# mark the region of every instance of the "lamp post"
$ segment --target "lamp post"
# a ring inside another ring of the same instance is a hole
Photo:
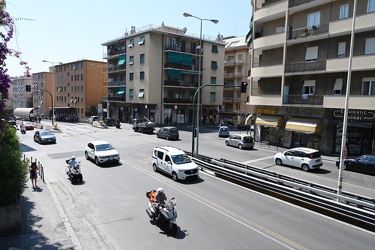
[[[101,120],[100,117],[101,117],[100,112],[100,107],[99,109],[100,103],[100,68],[104,68],[103,69],[107,67],[105,66],[101,66],[96,64],[92,64],[90,65],[98,68],[98,107],[97,105],[98,109],[98,117],[99,121]]]
[[[198,155],[199,135],[200,116],[201,116],[200,112],[201,106],[201,77],[202,51],[202,27],[203,21],[208,21],[212,22],[216,25],[219,21],[220,20],[212,19],[206,19],[198,17],[188,13],[183,13],[184,18],[185,17],[192,17],[197,19],[200,20],[200,28],[199,49],[199,57],[198,68],[199,66],[198,73],[198,89],[197,87],[198,93],[197,107],[196,126],[196,149],[195,154],[197,158]],[[193,126],[193,134],[194,132],[194,121],[192,122]]]
[[[55,88],[54,84],[55,86],[55,68],[52,73],[53,74],[52,83],[52,95],[49,91],[45,90],[43,91],[47,91],[51,96],[52,100],[52,125],[54,126],[55,113],[54,110],[54,100],[55,94],[54,92]],[[44,60],[41,61],[44,62],[51,63],[51,64],[54,69],[54,64],[57,63],[61,65],[62,64],[64,63],[60,62],[55,62]]]

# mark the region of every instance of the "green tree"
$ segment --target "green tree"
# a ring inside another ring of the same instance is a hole
[[[88,116],[93,116],[98,114],[98,112],[97,107],[93,106],[88,106],[86,107],[86,111],[85,115]]]

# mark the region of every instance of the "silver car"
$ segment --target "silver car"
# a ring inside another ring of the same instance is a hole
[[[248,135],[237,134],[233,134],[235,135],[232,135],[225,140],[225,144],[228,146],[232,146],[237,147],[240,149],[244,149],[248,148],[249,149],[253,149],[254,147],[254,141],[252,137]]]

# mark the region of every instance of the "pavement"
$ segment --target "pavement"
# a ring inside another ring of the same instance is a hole
[[[30,179],[25,185],[23,194],[21,196],[21,218],[22,228],[20,232],[6,235],[0,235],[0,249],[16,250],[17,249],[83,249],[70,224],[54,191],[46,178],[44,183],[38,175],[38,188],[33,189]],[[276,151],[283,151],[287,149],[258,142],[256,142],[256,147]],[[218,130],[216,125],[206,125],[200,128],[201,133],[216,131]],[[338,158],[335,156],[322,156],[323,159],[334,161]],[[191,126],[183,125],[177,127],[182,130],[191,130]]]

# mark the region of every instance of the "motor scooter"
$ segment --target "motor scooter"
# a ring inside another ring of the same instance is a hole
[[[20,130],[22,134],[26,134],[26,127],[24,126],[20,126]]]
[[[69,178],[71,183],[73,184],[79,182],[77,183],[81,183],[83,182],[83,178],[80,167],[81,163],[81,161],[77,162],[74,166],[70,166],[69,163],[69,161],[72,159],[67,159],[66,162],[68,165],[65,170],[65,171]]]
[[[118,120],[115,124],[115,126],[118,130],[119,129],[121,128],[121,124]]]

